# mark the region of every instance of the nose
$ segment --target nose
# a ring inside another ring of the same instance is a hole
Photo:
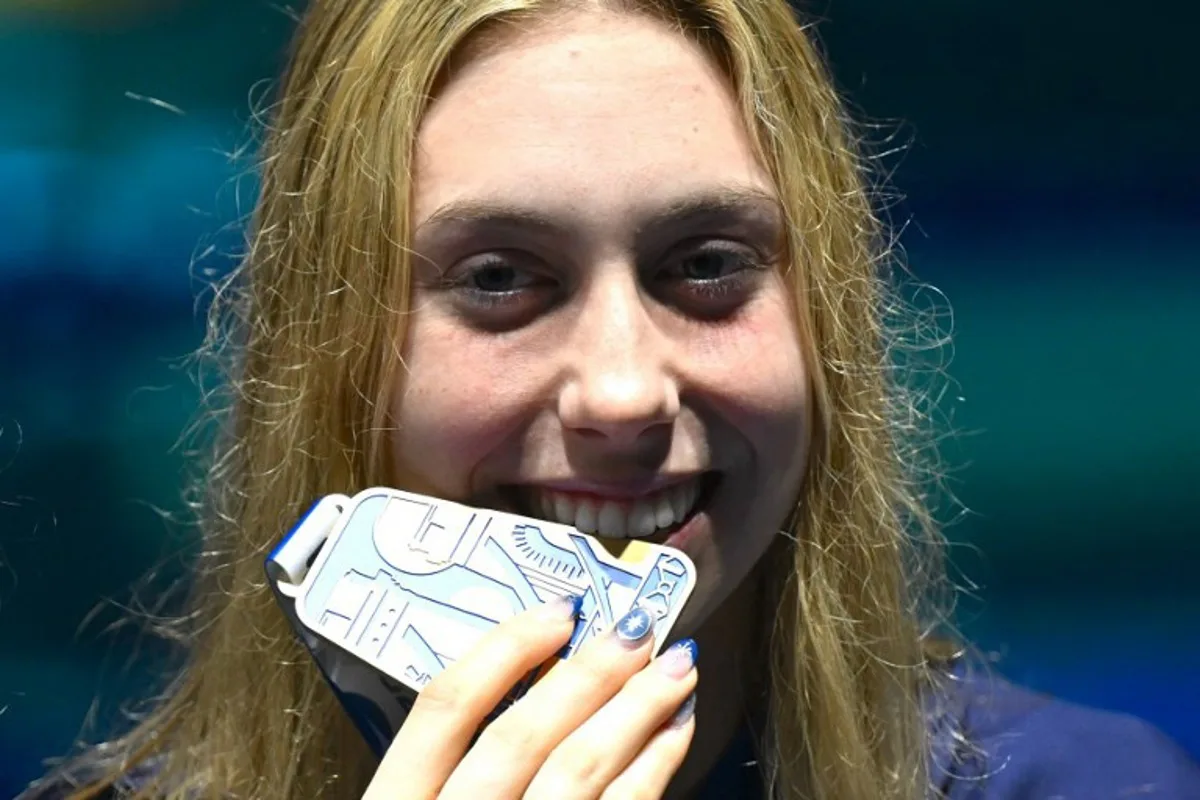
[[[591,438],[602,438],[612,444],[631,444],[655,428],[667,430],[680,411],[679,388],[669,366],[671,348],[651,319],[635,280],[613,278],[604,284],[590,287],[576,319],[568,351],[569,377],[561,388],[557,411],[566,429]]]

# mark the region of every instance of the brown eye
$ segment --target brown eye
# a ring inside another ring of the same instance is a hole
[[[472,272],[469,279],[473,288],[485,293],[508,292],[514,291],[522,287],[521,281],[523,277],[517,270],[510,266],[502,263],[495,263],[480,267]]]
[[[733,312],[750,298],[765,271],[765,261],[754,248],[732,240],[712,239],[677,247],[662,264],[656,276],[663,295],[682,311],[698,317],[719,318]]]
[[[707,240],[699,243],[676,248],[665,261],[659,273],[662,279],[686,282],[709,282],[725,280],[747,270],[757,270],[762,268],[763,260],[754,248],[730,240]]]
[[[465,259],[447,272],[441,282],[462,317],[482,329],[505,330],[524,325],[553,304],[557,291],[558,283],[537,260],[520,252],[496,251]]]
[[[489,253],[465,260],[449,271],[443,279],[444,285],[473,300],[487,299],[488,303],[507,296],[519,295],[528,291],[552,286],[554,282],[525,259],[501,253]]]
[[[680,275],[683,279],[698,281],[711,281],[745,268],[745,255],[725,249],[710,248],[691,253],[680,260]]]

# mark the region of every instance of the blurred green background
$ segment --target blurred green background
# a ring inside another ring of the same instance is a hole
[[[1150,2],[1133,15],[1068,0],[974,3],[831,0],[808,5],[841,84],[859,111],[906,150],[881,162],[905,197],[890,210],[914,273],[943,291],[954,309],[955,354],[941,411],[961,434],[944,446],[953,488],[972,512],[950,528],[956,570],[979,585],[960,602],[960,626],[1016,680],[1078,701],[1141,714],[1200,755],[1200,357],[1200,161],[1194,156],[1200,109],[1192,37],[1200,18],[1194,6]],[[294,10],[261,0],[18,3],[0,2],[0,450],[0,796],[9,796],[40,770],[39,760],[66,750],[91,709],[101,730],[111,724],[116,703],[152,689],[161,652],[128,631],[104,636],[103,627],[121,616],[111,607],[81,629],[82,620],[101,598],[128,604],[131,584],[155,564],[191,547],[186,530],[165,523],[158,510],[178,510],[182,456],[170,448],[194,409],[195,392],[171,363],[197,344],[199,328],[190,268],[225,270],[238,244],[237,219],[253,202],[254,176],[228,154],[248,141],[249,112],[281,65]]]

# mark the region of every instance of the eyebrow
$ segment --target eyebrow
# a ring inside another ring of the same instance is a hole
[[[772,195],[760,189],[747,187],[724,187],[719,189],[701,192],[676,199],[644,220],[636,230],[637,238],[641,239],[655,229],[681,227],[708,222],[718,222],[733,219],[746,222],[756,221],[778,223],[783,219],[779,201]]]
[[[703,190],[675,198],[658,207],[640,212],[634,238],[639,242],[661,230],[703,225],[742,224],[758,227],[768,226],[777,227],[783,223],[783,213],[778,201],[771,193],[756,187],[729,186]],[[571,218],[514,203],[485,201],[458,201],[440,207],[418,225],[414,233],[414,240],[484,228],[489,230],[549,234],[569,230],[573,225]]]

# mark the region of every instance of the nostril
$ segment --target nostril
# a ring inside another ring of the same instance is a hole
[[[614,374],[610,373],[593,376],[581,375],[564,387],[559,398],[558,407],[559,416],[566,428],[581,432],[590,437],[599,436],[621,439],[631,439],[656,426],[670,423],[679,415],[680,401],[674,382],[661,375],[646,375]]]
[[[593,428],[572,428],[572,434],[588,439],[601,439],[606,438],[606,434],[601,430]]]

